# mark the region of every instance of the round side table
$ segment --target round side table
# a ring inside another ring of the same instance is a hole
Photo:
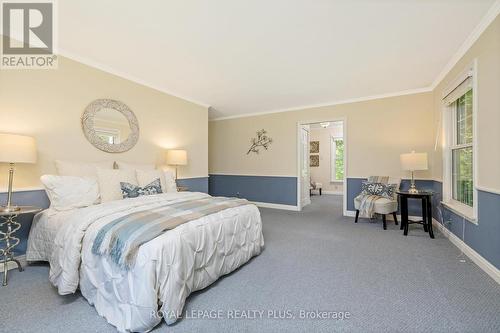
[[[408,226],[415,223],[423,225],[424,231],[429,233],[430,238],[434,238],[433,230],[432,225],[432,197],[435,192],[429,191],[420,191],[417,193],[413,193],[406,191],[395,191],[398,195],[400,203],[402,220],[401,229],[404,229],[404,235],[407,236],[408,234]],[[408,214],[408,199],[420,199],[422,203],[422,221],[413,221],[409,219]]]

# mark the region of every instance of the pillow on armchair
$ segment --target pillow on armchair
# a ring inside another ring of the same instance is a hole
[[[394,194],[397,188],[397,184],[388,184],[365,181],[363,182],[362,183],[362,194],[369,195],[377,195],[388,199],[392,199],[394,198]]]

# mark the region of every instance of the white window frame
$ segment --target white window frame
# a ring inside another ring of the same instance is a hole
[[[452,155],[453,149],[461,148],[471,146],[467,144],[456,145],[456,102],[449,105],[444,104],[442,115],[444,137],[443,144],[443,204],[450,209],[470,222],[477,224],[477,173],[478,168],[477,157],[477,139],[478,133],[477,129],[478,103],[477,78],[477,60],[475,59],[471,65],[457,77],[444,93],[443,98],[455,89],[470,76],[472,80],[472,84],[473,134],[472,146],[473,154],[473,205],[472,207],[453,199],[453,183],[452,174],[453,166]]]
[[[340,140],[344,141],[344,137],[342,136],[335,136],[331,135],[330,138],[330,182],[333,183],[342,183],[344,182],[345,174],[343,179],[336,179],[336,140]],[[344,154],[343,158],[344,162],[344,167],[345,165],[345,141],[344,144]],[[345,171],[345,166],[344,168],[344,173]]]

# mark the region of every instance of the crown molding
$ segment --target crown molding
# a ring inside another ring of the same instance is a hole
[[[159,86],[149,83],[144,80],[125,72],[119,71],[111,67],[98,62],[92,60],[88,58],[77,55],[64,49],[58,49],[58,55],[62,56],[69,59],[105,72],[119,77],[138,84],[158,91],[203,107],[207,109],[207,112],[210,105],[200,101],[182,95],[171,91]]]
[[[494,4],[490,8],[486,14],[481,20],[457,51],[452,57],[439,74],[430,86],[431,90],[435,89],[458,62],[473,45],[496,18],[500,13],[500,0],[496,0]]]
[[[446,65],[435,79],[430,86],[426,87],[395,92],[336,101],[328,103],[306,105],[290,108],[281,109],[237,115],[212,118],[208,121],[214,121],[243,118],[278,113],[296,111],[313,108],[325,107],[387,98],[421,93],[432,92],[437,86],[465,54],[500,13],[500,0],[496,0],[485,15]],[[144,80],[125,72],[119,71],[111,67],[84,57],[75,54],[64,49],[59,49],[59,55],[119,77],[169,95],[195,104],[203,107],[209,109],[211,105],[176,93],[159,86],[149,83]]]
[[[189,102],[205,108],[207,109],[207,113],[211,105],[204,103],[171,91],[167,90],[163,88],[147,82],[128,73],[122,72],[115,69],[111,67],[98,62],[92,60],[88,58],[77,55],[69,51],[64,49],[58,48],[55,53],[58,55],[77,62],[102,71],[116,76],[121,78],[152,89]],[[3,40],[4,34],[0,34]]]
[[[253,113],[247,113],[239,115],[220,117],[209,119],[209,121],[215,121],[250,117],[278,113],[286,112],[297,111],[314,108],[326,107],[368,101],[400,96],[431,92],[433,90],[429,87],[425,87],[423,88],[412,89],[389,93],[376,95],[372,95],[363,97],[341,100],[327,103],[306,105],[301,106],[297,107],[273,110],[266,111]]]
[[[276,113],[295,111],[312,108],[316,108],[374,100],[378,99],[408,95],[428,92],[432,92],[457,63],[472,46],[500,13],[500,0],[496,0],[494,4],[490,8],[486,14],[445,66],[435,79],[430,86],[421,88],[407,90],[391,93],[363,97],[343,100],[329,103],[308,105],[285,109],[281,109],[269,111],[250,113],[239,115],[220,117],[209,119],[209,121],[214,121],[234,119],[271,114]]]

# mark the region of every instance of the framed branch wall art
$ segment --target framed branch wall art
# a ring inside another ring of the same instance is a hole
[[[251,139],[250,141],[251,145],[246,154],[248,155],[251,153],[259,154],[260,148],[265,148],[263,149],[268,150],[269,146],[272,144],[273,140],[267,135],[267,131],[263,129],[256,132],[257,136],[257,137]]]

